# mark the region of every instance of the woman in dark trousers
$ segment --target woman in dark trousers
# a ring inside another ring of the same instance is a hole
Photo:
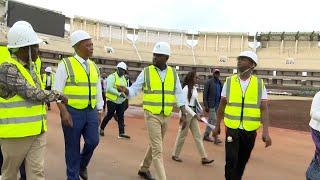
[[[24,161],[23,161],[20,167],[20,180],[26,180],[26,176],[25,167]],[[1,146],[0,148],[0,177],[1,175],[1,169],[3,162],[3,157],[1,149]]]

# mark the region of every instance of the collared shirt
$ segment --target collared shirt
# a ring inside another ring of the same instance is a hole
[[[59,91],[59,92],[63,92],[68,76],[66,71],[64,63],[59,63],[58,66],[55,76],[55,80],[53,89]],[[101,110],[103,107],[104,102],[102,97],[101,88],[101,83],[97,82],[96,99],[96,105],[98,110]],[[78,60],[85,70],[87,70],[86,61],[87,60],[85,60],[76,54],[73,56]]]
[[[119,96],[122,94],[116,89],[114,85],[115,83],[115,76],[116,75],[112,74],[107,77],[107,92],[110,92],[112,94],[118,95],[118,97],[115,102],[117,104],[121,104],[127,99]],[[121,78],[120,80],[120,85],[123,86],[127,86],[127,82],[125,81],[123,82]]]
[[[198,99],[198,94],[197,90],[195,86],[193,88],[191,97],[189,102],[188,95],[188,87],[187,85],[182,89],[184,98],[186,103],[185,104],[185,108],[188,113],[192,116],[196,115],[197,113],[195,112],[195,107],[197,106],[197,102],[199,102]],[[199,106],[200,110],[202,110],[202,108],[203,107]],[[194,108],[192,108],[193,106]]]
[[[34,72],[30,72],[30,68],[26,67],[26,64],[14,57],[15,59],[25,66],[26,70],[30,73],[36,85],[36,87],[35,87],[28,83],[28,82],[20,72],[16,66],[10,63],[5,62],[1,64],[0,69],[0,97],[6,99],[11,98],[16,95],[18,95],[22,97],[27,100],[41,102],[50,102],[56,100],[59,95],[59,92],[55,91],[51,91],[43,90],[41,88],[40,82],[35,73]]]
[[[314,97],[312,103],[310,111],[311,121],[310,119],[309,125],[311,128],[316,130],[320,132],[320,92],[317,92]]]
[[[107,88],[107,78],[101,78],[100,80],[101,82],[102,92],[106,92]]]
[[[135,96],[142,91],[143,86],[144,82],[144,71],[142,71],[139,75],[134,83],[128,88],[129,92],[129,98],[131,98]],[[175,95],[178,108],[179,107],[185,105],[185,100],[182,91],[182,89],[180,81],[178,74],[175,75],[177,75],[177,79],[175,91]],[[160,77],[162,81],[163,82],[165,78],[167,70],[167,68],[161,71],[160,69],[156,67],[157,72],[158,72]]]

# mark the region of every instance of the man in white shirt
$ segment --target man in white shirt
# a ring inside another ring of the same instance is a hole
[[[75,51],[74,56],[61,60],[57,68],[54,86],[55,90],[62,92],[68,97],[68,105],[58,104],[60,111],[62,125],[65,143],[65,154],[67,170],[67,180],[79,180],[79,174],[82,179],[87,180],[88,178],[87,167],[95,149],[99,142],[99,121],[101,121],[103,105],[103,101],[102,97],[99,70],[94,62],[89,59],[92,55],[93,51],[93,46],[91,38],[87,32],[80,30],[71,33],[71,44]],[[80,152],[80,143],[81,135],[82,135],[85,143],[81,153]]]
[[[227,78],[222,90],[220,104],[217,113],[217,118],[216,127],[213,131],[213,135],[216,135],[220,133],[220,124],[223,119],[226,126],[226,139],[225,143],[226,155],[225,176],[226,180],[241,180],[245,167],[250,157],[250,155],[255,143],[256,134],[256,130],[263,124],[262,140],[266,143],[265,147],[271,146],[272,144],[268,129],[269,125],[269,113],[267,101],[267,93],[262,80],[254,75],[252,75],[252,71],[258,64],[258,58],[255,52],[249,51],[245,51],[240,53],[237,59],[238,74]]]

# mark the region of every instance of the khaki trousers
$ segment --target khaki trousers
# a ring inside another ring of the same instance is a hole
[[[145,155],[145,157],[140,166],[140,170],[144,172],[148,171],[151,165],[152,161],[154,165],[156,173],[157,178],[155,179],[160,180],[166,180],[166,175],[164,166],[163,161],[163,140],[167,127],[167,122],[169,118],[170,117],[167,117],[162,114],[158,115],[154,115],[148,111],[145,111],[144,116],[145,114],[145,119],[148,131],[150,141],[148,150]]]
[[[173,154],[171,155],[179,157],[181,150],[185,141],[185,139],[188,133],[189,127],[192,134],[198,151],[202,159],[207,157],[207,155],[204,148],[202,137],[200,133],[200,129],[199,126],[198,121],[197,119],[188,114],[187,117],[187,123],[186,127],[182,130],[180,125],[179,129],[175,144],[173,152]]]
[[[45,133],[41,133],[43,134],[28,137],[18,138],[10,138],[0,139],[2,153],[3,153],[2,180],[17,180],[18,176],[19,168],[25,158],[26,179],[31,180],[45,180],[44,167],[44,157],[46,141],[46,137]]]

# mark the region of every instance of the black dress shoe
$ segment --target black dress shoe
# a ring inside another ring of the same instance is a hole
[[[84,180],[88,180],[88,175],[87,168],[80,170],[79,174],[82,179]]]
[[[206,158],[203,158],[201,162],[202,164],[203,165],[210,164],[214,162],[214,160],[210,160]]]
[[[182,158],[181,160],[180,158],[176,156],[172,156],[172,160],[176,161],[177,162],[182,162]]]
[[[144,179],[149,180],[155,180],[155,178],[153,178],[149,170],[145,172],[144,172],[140,170],[138,171],[138,175]]]

